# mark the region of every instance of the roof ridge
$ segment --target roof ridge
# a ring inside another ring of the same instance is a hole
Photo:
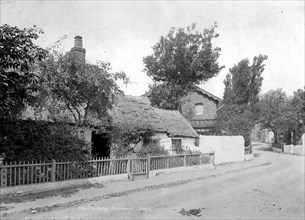
[[[202,92],[210,97],[215,99],[219,101],[220,103],[221,99],[220,98],[207,91],[204,89],[203,89],[196,85],[195,88],[196,89]]]

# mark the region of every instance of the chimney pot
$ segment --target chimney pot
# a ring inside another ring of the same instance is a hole
[[[73,48],[71,48],[71,52],[76,54],[81,57],[84,62],[85,62],[85,58],[86,50],[87,49],[83,48],[82,41],[82,37],[80,36],[75,36],[75,43]]]
[[[82,37],[80,36],[76,36],[75,39],[75,43],[74,47],[78,47],[83,48],[82,41]]]

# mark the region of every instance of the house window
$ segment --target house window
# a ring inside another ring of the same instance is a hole
[[[182,149],[182,144],[181,139],[172,139],[172,152],[175,153],[180,153]]]
[[[195,115],[203,115],[204,111],[203,107],[204,107],[203,103],[199,103],[195,104]]]

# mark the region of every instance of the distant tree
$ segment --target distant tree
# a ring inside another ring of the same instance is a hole
[[[288,106],[289,101],[286,95],[282,90],[283,89],[277,89],[275,90],[271,90],[269,91],[261,97],[260,104],[260,108],[261,112],[260,116],[260,120],[265,128],[270,128],[274,134],[274,142],[277,143],[279,142],[279,134],[285,132],[287,128],[291,126],[291,117],[293,117],[293,112],[289,111],[289,104]]]
[[[263,79],[262,74],[266,65],[262,63],[268,58],[264,55],[254,56],[252,65],[250,65],[249,60],[245,59],[241,60],[238,64],[229,69],[229,73],[226,75],[226,79],[224,81],[225,86],[224,101],[225,104],[238,104],[236,105],[249,104],[252,108],[258,102],[259,98],[258,96],[261,90],[262,83]]]
[[[293,144],[296,144],[296,136],[299,138],[305,131],[304,121],[305,115],[305,95],[304,90],[300,89],[296,91],[292,97],[288,98],[281,88],[276,90],[271,90],[266,93],[262,97],[260,101],[260,110],[261,108],[260,120],[264,127],[271,129],[274,134],[274,142],[277,143],[279,142],[279,135],[282,134],[283,135],[288,133],[288,137],[285,138],[284,142],[291,145],[291,138],[290,136],[291,132],[295,133],[294,136]]]
[[[126,83],[128,83],[128,78],[124,72],[112,73],[111,70],[110,63],[100,61],[95,65],[86,63],[76,53],[68,53],[64,54],[49,50],[49,52],[46,60],[40,63],[39,68],[40,73],[39,86],[39,92],[37,95],[37,100],[36,111],[40,112],[44,110],[48,111],[52,120],[57,121],[61,116],[60,120],[64,120],[67,115],[72,115],[74,122],[80,125],[88,123],[93,124],[95,123],[100,124],[110,123],[107,111],[112,105],[115,94],[122,93],[115,81],[121,79]]]
[[[202,34],[195,30],[195,24],[185,29],[181,28],[178,29],[172,28],[166,36],[160,38],[159,42],[153,46],[153,55],[148,56],[143,59],[147,75],[153,79],[154,83],[150,88],[151,93],[147,96],[151,99],[154,106],[166,109],[179,109],[179,99],[193,89],[194,85],[202,83],[217,75],[223,67],[218,64],[218,57],[219,59],[221,49],[217,47],[213,48],[212,45],[212,40],[218,37],[219,35],[215,33],[216,24],[208,29],[204,29]]]
[[[293,96],[291,99],[289,104],[294,111],[296,127],[297,136],[301,137],[300,136],[304,133],[305,133],[305,86],[304,89],[298,89],[298,90],[294,92]]]
[[[32,102],[32,95],[35,90],[35,85],[37,81],[36,75],[32,70],[32,65],[45,57],[45,50],[34,44],[34,40],[38,39],[39,35],[43,33],[43,31],[35,26],[28,28],[21,29],[4,24],[5,25],[0,26],[0,117],[9,118],[15,118],[24,109],[27,104]]]
[[[225,133],[229,135],[242,135],[245,140],[245,146],[250,145],[250,132],[255,123],[258,119],[259,113],[258,103],[259,99],[259,92],[260,94],[263,79],[262,75],[265,66],[263,63],[267,58],[268,56],[260,55],[254,57],[252,65],[251,66],[248,59],[243,59],[236,65],[229,69],[229,72],[226,76],[224,83],[225,87],[223,101],[225,106],[218,111],[217,118],[217,130],[218,134]]]

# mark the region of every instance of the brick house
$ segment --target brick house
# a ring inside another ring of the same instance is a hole
[[[192,92],[184,98],[183,98],[180,111],[190,122],[192,126],[198,134],[205,135],[213,135],[215,132],[215,122],[217,111],[222,107],[221,103],[221,99],[203,89],[196,87],[194,92]]]

